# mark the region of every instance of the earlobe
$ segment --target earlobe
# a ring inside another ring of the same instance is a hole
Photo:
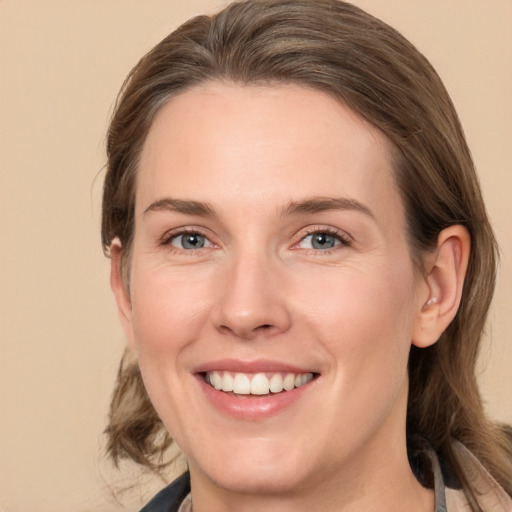
[[[132,312],[130,296],[127,285],[124,281],[123,277],[122,260],[122,253],[123,249],[120,241],[117,237],[112,243],[110,249],[111,266],[110,279],[111,288],[114,294],[120,320],[128,341],[131,347],[135,349],[132,321]]]
[[[447,228],[439,234],[437,246],[434,252],[428,255],[426,274],[423,279],[424,283],[419,299],[418,310],[413,330],[412,344],[422,348],[432,345],[436,342],[449,325],[457,313],[459,306],[470,253],[470,237],[468,231],[462,225],[455,225]]]

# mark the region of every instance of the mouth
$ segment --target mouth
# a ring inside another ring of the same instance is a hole
[[[300,373],[268,372],[250,373],[245,373],[225,371],[209,371],[201,373],[203,378],[206,383],[216,390],[233,395],[252,395],[257,396],[274,395],[289,392],[306,385],[318,375],[312,372]]]
[[[311,367],[290,364],[282,361],[263,359],[248,361],[237,359],[217,359],[200,365],[194,369],[193,373],[207,402],[218,412],[225,416],[248,422],[259,421],[280,417],[288,411],[296,411],[300,404],[311,405],[317,395],[313,391],[321,377],[321,373],[313,371]]]

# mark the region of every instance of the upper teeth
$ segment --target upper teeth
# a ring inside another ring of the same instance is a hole
[[[285,374],[278,373],[270,374],[260,373],[252,374],[212,371],[214,372],[207,372],[205,379],[215,389],[238,394],[266,395],[270,393],[278,393],[284,390],[289,391],[293,389],[304,385],[311,381],[313,377],[312,373],[295,374],[291,373]]]

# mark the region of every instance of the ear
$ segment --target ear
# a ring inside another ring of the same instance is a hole
[[[110,278],[111,288],[114,294],[121,323],[129,344],[135,350],[135,345],[133,329],[131,300],[128,288],[128,284],[123,281],[122,258],[122,246],[120,240],[117,238],[112,241],[110,248],[111,267]]]
[[[413,328],[412,344],[421,348],[427,347],[434,344],[449,325],[457,313],[459,306],[470,253],[470,237],[468,231],[462,225],[454,225],[443,230],[439,235],[436,250],[425,258],[426,273],[423,277],[422,285],[420,289],[417,314]]]

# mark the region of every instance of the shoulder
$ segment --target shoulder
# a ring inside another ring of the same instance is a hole
[[[181,504],[186,497],[190,492],[190,474],[187,472],[175,480],[156,495],[139,511],[142,512],[178,512]]]

